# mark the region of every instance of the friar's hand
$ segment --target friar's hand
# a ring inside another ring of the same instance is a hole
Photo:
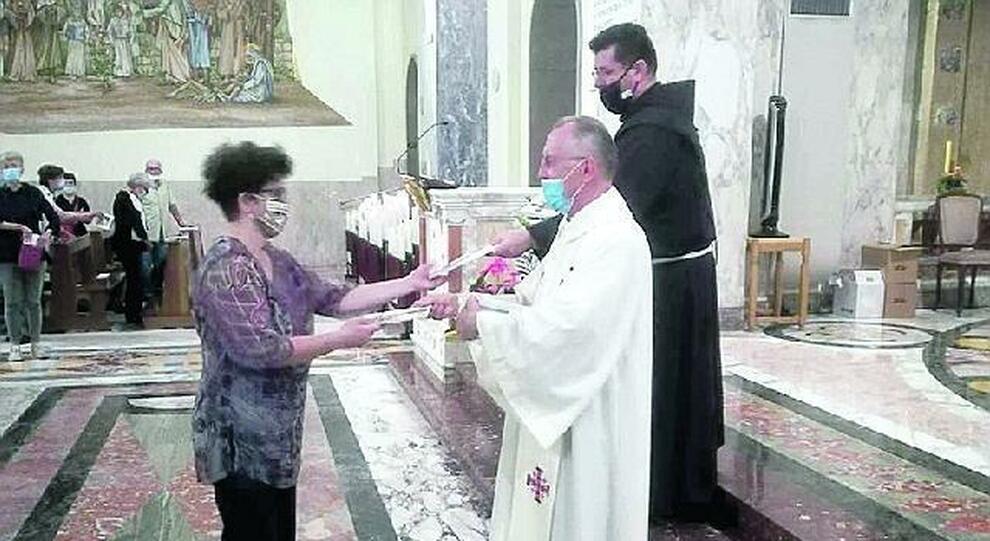
[[[409,289],[409,293],[417,293],[431,290],[441,285],[447,281],[447,276],[439,276],[431,278],[431,274],[434,268],[430,265],[420,265],[404,279]]]
[[[517,257],[532,247],[532,240],[528,231],[524,229],[503,232],[496,236],[492,243],[496,246],[493,250],[493,254],[502,257]]]
[[[439,320],[448,319],[457,317],[459,310],[459,304],[456,295],[448,294],[437,294],[424,297],[416,301],[413,306],[430,306],[430,317]]]
[[[479,308],[479,303],[476,297],[471,296],[468,300],[464,307],[457,316],[456,326],[459,337],[464,340],[472,340],[478,338],[477,319],[477,315]]]

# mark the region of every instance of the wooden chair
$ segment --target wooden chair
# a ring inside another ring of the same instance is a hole
[[[936,202],[936,212],[938,227],[938,234],[936,246],[937,255],[935,309],[940,309],[942,274],[944,268],[954,268],[957,272],[957,300],[956,315],[961,317],[966,274],[970,274],[969,307],[974,306],[976,276],[979,269],[990,267],[990,250],[974,250],[979,236],[980,220],[982,212],[982,199],[976,194],[941,195]]]

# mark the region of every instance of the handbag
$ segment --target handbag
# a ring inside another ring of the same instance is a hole
[[[18,266],[21,270],[31,272],[40,271],[44,256],[44,249],[41,243],[39,234],[25,234],[18,255]]]

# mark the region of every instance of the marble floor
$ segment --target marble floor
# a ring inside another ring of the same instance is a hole
[[[922,311],[912,320],[870,321],[813,320],[801,330],[795,327],[772,328],[759,333],[724,332],[722,345],[726,390],[726,428],[728,444],[722,451],[721,482],[728,492],[774,522],[777,529],[802,539],[990,539],[990,416],[981,387],[990,375],[990,347],[984,347],[990,334],[990,311],[970,310],[961,319],[946,311]]]
[[[0,380],[0,539],[113,539],[196,540],[219,539],[220,521],[213,505],[212,488],[196,483],[192,460],[190,414],[199,366],[198,355],[192,352],[153,353],[141,350],[119,349],[17,364],[3,364]],[[487,521],[475,490],[394,379],[383,356],[409,346],[385,340],[359,352],[344,352],[316,361],[309,384],[303,446],[303,466],[298,487],[298,538],[302,540],[341,540],[374,539],[475,541],[487,538]]]
[[[990,539],[990,310],[969,311],[960,319],[949,311],[922,311],[912,320],[855,322],[818,318],[803,327],[775,327],[756,332],[725,332],[722,337],[726,410],[726,444],[720,452],[720,481],[736,519],[715,529],[702,525],[668,525],[654,529],[650,539]],[[220,525],[209,488],[196,483],[192,466],[189,415],[200,367],[195,336],[188,331],[150,331],[132,334],[98,333],[46,337],[51,359],[0,365],[0,539],[119,539],[218,540]],[[299,540],[485,540],[501,418],[484,395],[469,385],[438,391],[416,371],[408,341],[384,338],[361,350],[339,352],[315,361],[308,390],[298,513]]]

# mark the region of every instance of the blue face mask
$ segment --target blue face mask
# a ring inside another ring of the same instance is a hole
[[[574,196],[568,197],[564,188],[565,181],[585,160],[581,160],[562,177],[558,178],[545,178],[541,179],[541,185],[544,202],[546,206],[561,214],[567,214],[572,206]],[[577,190],[574,195],[577,196]]]
[[[22,173],[20,168],[12,167],[7,167],[2,170],[2,174],[0,174],[0,178],[4,185],[9,185],[15,183],[19,181]]]
[[[561,214],[566,214],[570,206],[570,201],[565,192],[563,179],[541,179],[542,192],[545,205],[555,211]]]

